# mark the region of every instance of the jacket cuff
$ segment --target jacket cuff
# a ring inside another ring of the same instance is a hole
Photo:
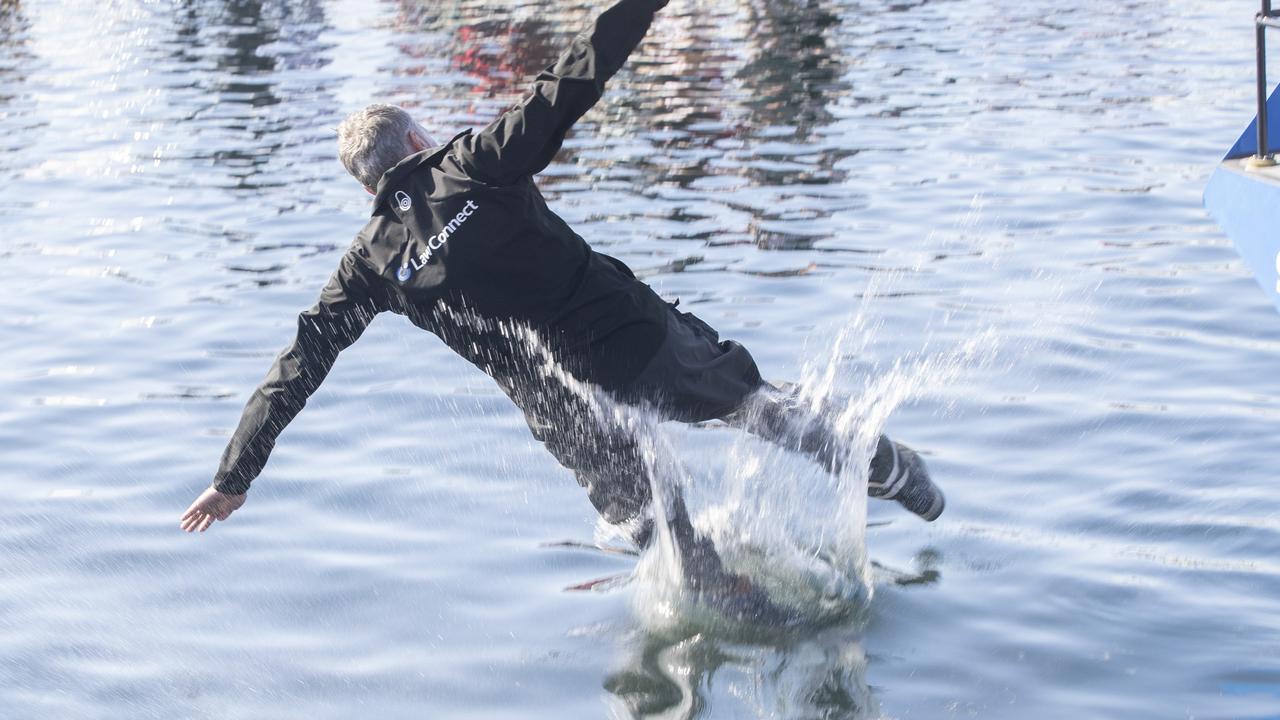
[[[212,487],[219,492],[228,495],[238,495],[245,494],[249,488],[249,483],[245,482],[238,482],[228,478],[215,478]]]

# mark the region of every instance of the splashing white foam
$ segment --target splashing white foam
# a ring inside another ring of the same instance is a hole
[[[683,464],[670,439],[653,427],[645,445],[656,493],[665,485],[699,501],[693,524],[699,532],[713,539],[728,569],[749,577],[802,625],[819,625],[860,616],[873,594],[872,575],[866,544],[867,474],[876,443],[893,411],[905,402],[948,384],[967,370],[995,356],[998,335],[993,328],[976,333],[955,347],[940,351],[924,350],[895,359],[885,368],[848,369],[841,359],[858,355],[878,327],[871,310],[880,285],[874,282],[866,291],[858,311],[833,334],[826,351],[804,366],[798,396],[805,414],[828,425],[840,446],[841,468],[831,475],[805,456],[738,434],[721,463],[702,462],[708,458],[686,457]],[[662,542],[641,559],[634,598],[637,615],[650,627],[693,622],[715,622],[682,585],[670,534],[662,531]],[[717,470],[695,479],[688,469],[718,465]]]
[[[822,348],[802,368],[798,399],[808,417],[828,423],[841,445],[840,471],[830,474],[803,456],[740,434],[731,441],[729,451],[712,458],[686,456],[683,465],[669,438],[649,441],[654,484],[668,484],[697,501],[694,524],[699,532],[712,538],[730,570],[747,575],[802,623],[820,625],[861,616],[874,592],[866,540],[868,468],[879,438],[893,412],[904,404],[946,388],[967,373],[997,363],[1010,323],[1038,325],[1054,321],[1053,304],[1062,299],[1061,287],[1042,273],[995,288],[981,286],[953,289],[938,306],[939,315],[923,330],[919,349],[900,353],[885,364],[853,365],[846,359],[868,357],[867,349],[886,327],[887,303],[911,270],[873,274],[852,315],[823,339],[805,344]],[[662,550],[646,554],[638,568],[634,607],[642,622],[650,628],[710,621],[683,586],[667,538]],[[972,214],[953,232],[931,241],[950,251],[964,245],[968,255],[995,265],[1000,259],[994,248],[1001,231],[981,223],[982,198],[975,198]],[[952,342],[936,341],[934,329],[945,330]],[[996,304],[1002,312],[987,311]]]

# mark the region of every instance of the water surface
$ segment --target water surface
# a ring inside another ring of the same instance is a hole
[[[378,319],[287,431],[244,510],[201,537],[180,534],[176,517],[210,478],[243,403],[363,222],[370,200],[337,164],[333,128],[347,113],[375,100],[411,107],[440,138],[491,119],[601,6],[570,3],[213,0],[32,3],[0,2],[0,213],[8,238],[0,250],[0,434],[7,499],[0,511],[0,716],[17,718],[676,717],[1280,718],[1280,506],[1269,461],[1280,413],[1280,321],[1199,203],[1204,180],[1251,115],[1251,3],[1072,3],[675,0],[540,181],[551,205],[585,237],[751,350],[770,378],[822,381],[855,398],[883,398],[888,432],[923,450],[950,503],[941,521],[927,526],[887,503],[870,502],[866,549],[880,566],[871,602],[845,620],[770,639],[691,622],[655,623],[639,581],[608,593],[564,593],[564,586],[632,569],[629,557],[542,547],[547,541],[592,541],[598,529],[584,492],[530,436],[519,414],[486,377],[395,316]],[[717,427],[663,429],[706,525],[729,530],[779,518],[801,531],[832,507],[819,471]]]

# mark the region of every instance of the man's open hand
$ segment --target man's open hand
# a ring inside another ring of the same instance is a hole
[[[181,518],[180,526],[185,532],[206,531],[215,520],[226,520],[230,514],[242,506],[247,498],[246,494],[230,495],[219,492],[214,487],[209,487],[194,501]]]

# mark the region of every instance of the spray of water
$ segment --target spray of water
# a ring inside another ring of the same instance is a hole
[[[883,336],[897,296],[934,259],[950,256],[981,269],[1000,264],[1005,230],[997,220],[984,219],[985,202],[977,195],[967,216],[952,229],[938,232],[923,245],[931,249],[913,268],[873,273],[846,322],[812,337],[794,397],[801,412],[792,418],[794,436],[804,436],[808,426],[824,427],[835,440],[834,463],[735,433],[727,451],[710,458],[680,455],[669,438],[650,439],[653,482],[677,487],[697,509],[694,520],[697,531],[711,537],[731,570],[748,576],[802,623],[818,626],[862,616],[874,591],[866,538],[868,469],[878,439],[896,408],[944,389],[971,372],[999,364],[1016,365],[1016,356],[1034,350],[1023,341],[1011,356],[1003,346],[1012,325],[1041,327],[1056,320],[1063,293],[1061,285],[1040,270],[992,288],[983,272],[976,284],[949,288],[920,332],[918,349],[898,352],[887,363],[850,363],[849,358],[875,357],[868,347]],[[647,554],[640,564],[634,597],[637,616],[651,629],[707,620],[671,565],[679,560],[666,550]]]
[[[866,544],[867,474],[876,443],[893,411],[904,403],[948,384],[961,374],[995,356],[998,334],[993,327],[974,333],[958,345],[941,350],[926,347],[883,366],[850,368],[844,358],[861,356],[880,325],[873,311],[886,283],[895,282],[888,275],[870,283],[854,315],[836,329],[824,350],[804,365],[800,382],[790,392],[798,412],[788,418],[792,438],[817,433],[832,440],[816,458],[739,433],[733,436],[729,452],[714,459],[682,456],[671,437],[652,424],[645,428],[645,448],[655,494],[677,492],[696,501],[694,524],[698,532],[712,538],[729,570],[749,577],[798,624],[819,626],[860,616],[874,592]],[[637,615],[652,628],[722,621],[680,582],[679,557],[667,532],[660,545],[641,559],[634,596]]]

